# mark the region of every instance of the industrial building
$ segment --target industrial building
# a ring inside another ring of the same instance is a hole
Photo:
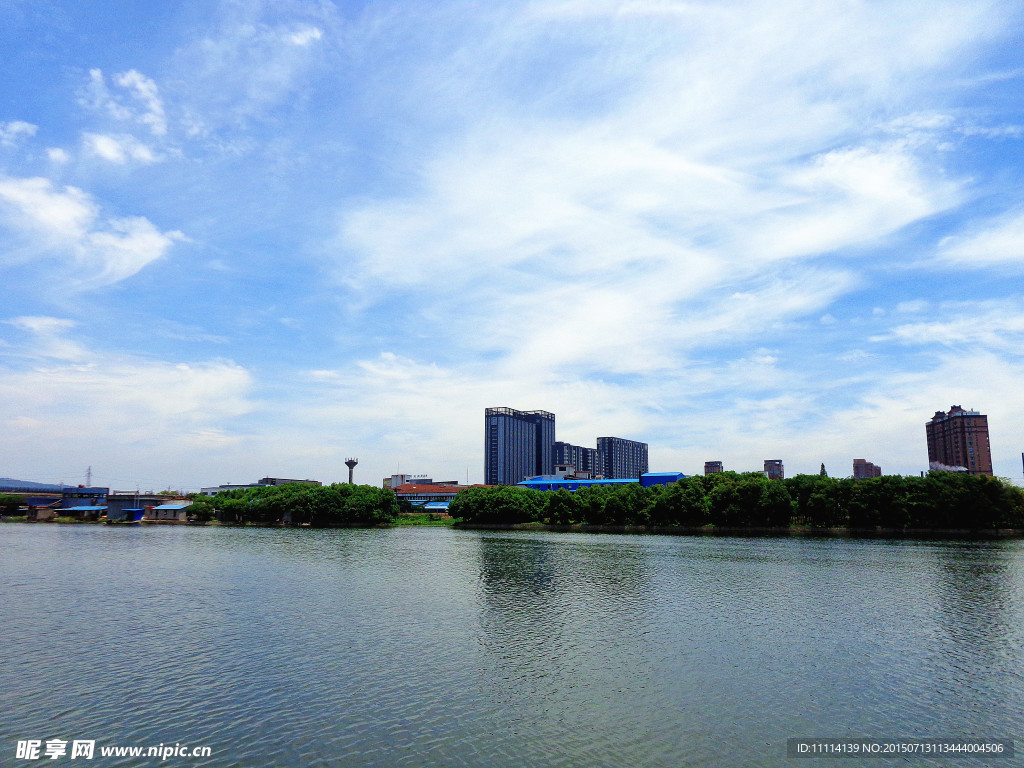
[[[244,484],[223,484],[218,486],[201,488],[200,493],[207,496],[213,496],[222,491],[273,486],[278,486],[288,484],[302,484],[320,486],[323,484],[319,481],[306,479],[306,480],[293,479],[269,477],[265,477],[254,483]]]
[[[655,485],[668,485],[686,477],[683,473],[675,472],[661,472],[657,473],[643,473],[635,479],[625,478],[612,478],[582,479],[571,476],[564,476],[559,474],[535,477],[519,482],[518,486],[535,490],[548,491],[566,490],[572,492],[594,486],[619,486],[639,483],[640,487],[649,487]]]

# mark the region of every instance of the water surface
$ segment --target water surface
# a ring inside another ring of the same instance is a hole
[[[18,739],[95,739],[98,746],[209,745],[211,758],[171,758],[167,764],[217,766],[823,766],[833,761],[786,759],[789,737],[1015,738],[1024,751],[1024,547],[1021,542],[941,542],[790,538],[720,538],[456,531],[445,529],[305,530],[7,524],[0,526],[0,617],[4,633],[0,671],[0,765],[41,764],[14,760]],[[1021,765],[1022,760],[857,760],[853,765]],[[155,765],[157,758],[100,758],[93,765]],[[43,765],[79,764],[64,756]]]

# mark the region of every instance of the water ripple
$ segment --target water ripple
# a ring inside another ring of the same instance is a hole
[[[684,538],[450,531],[441,529],[345,531],[185,528],[134,529],[8,525],[0,528],[0,589],[6,652],[0,670],[0,751],[25,738],[88,738],[102,745],[141,746],[175,743],[210,746],[214,755],[190,765],[226,766],[784,766],[785,739],[794,736],[1014,736],[1024,721],[1024,552],[1017,542],[986,543]],[[104,765],[138,765],[138,759],[105,759]]]

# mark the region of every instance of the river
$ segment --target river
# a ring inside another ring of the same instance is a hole
[[[787,738],[884,738],[1017,739],[1018,757],[985,761],[959,756],[856,760],[854,766],[1024,765],[1024,543],[790,538],[735,538],[475,531],[428,528],[317,530],[167,526],[0,524],[0,765],[394,766],[659,766],[828,766],[835,761],[786,758]],[[101,757],[101,747],[208,748],[209,756]],[[69,753],[52,759],[17,759],[18,742],[66,740]],[[74,740],[94,742],[94,760],[70,757]]]

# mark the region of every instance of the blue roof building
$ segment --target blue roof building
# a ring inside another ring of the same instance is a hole
[[[570,479],[558,475],[538,476],[519,482],[516,486],[546,491],[566,490],[572,492],[585,488],[597,486],[611,486],[634,485],[638,483],[643,487],[649,487],[655,485],[668,485],[685,477],[684,473],[671,472],[667,473],[644,473],[639,480],[624,478],[585,479]]]

